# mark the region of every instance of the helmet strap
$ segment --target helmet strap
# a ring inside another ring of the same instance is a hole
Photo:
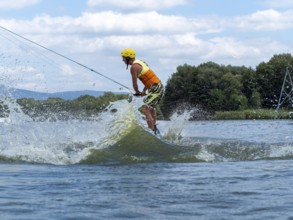
[[[126,61],[127,61],[126,65],[126,69],[128,69],[130,59],[132,59],[130,57],[126,57]]]

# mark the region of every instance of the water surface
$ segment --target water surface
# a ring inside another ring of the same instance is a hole
[[[160,137],[153,136],[145,126],[145,122],[129,102],[120,101],[110,106],[118,111],[106,111],[99,117],[92,120],[48,121],[34,121],[19,113],[0,123],[0,214],[2,220],[37,219],[171,219],[293,219],[293,191],[291,186],[293,179],[292,159],[293,139],[292,135],[293,123],[289,120],[219,121],[186,121],[185,116],[178,116],[169,121],[159,121]]]

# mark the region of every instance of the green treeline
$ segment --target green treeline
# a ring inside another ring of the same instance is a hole
[[[164,98],[161,104],[161,109],[165,116],[169,116],[175,108],[183,104],[187,104],[209,112],[213,114],[220,111],[242,111],[250,109],[276,109],[281,91],[286,71],[286,67],[293,64],[293,57],[289,54],[282,54],[278,55],[274,55],[267,63],[263,62],[258,65],[255,70],[244,66],[221,65],[211,62],[204,63],[196,67],[185,64],[177,67],[177,72],[170,77],[166,85]],[[281,106],[286,109],[292,108],[292,103],[288,101]]]
[[[119,94],[114,94],[110,92],[105,92],[103,96],[96,97],[88,95],[83,95],[76,99],[72,100],[66,100],[59,98],[49,98],[46,100],[38,100],[24,98],[16,101],[21,106],[24,113],[37,120],[60,120],[77,119],[94,118],[102,112],[110,103],[118,100],[127,99],[129,95]]]

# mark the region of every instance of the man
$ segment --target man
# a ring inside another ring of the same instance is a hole
[[[121,55],[125,64],[127,65],[127,70],[129,65],[131,65],[130,71],[132,79],[133,88],[135,92],[134,96],[146,96],[143,100],[145,104],[143,107],[144,115],[145,113],[147,123],[149,128],[153,130],[155,134],[160,133],[156,126],[156,107],[159,103],[162,97],[164,92],[164,88],[160,80],[153,71],[149,68],[147,64],[141,60],[135,59],[135,51],[130,48],[122,50]],[[144,87],[142,91],[139,90],[137,80],[138,79],[143,83]]]

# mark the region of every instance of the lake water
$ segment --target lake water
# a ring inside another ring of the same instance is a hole
[[[161,131],[160,138],[155,137],[144,127],[145,123],[132,104],[121,101],[111,105],[101,116],[92,120],[48,121],[34,121],[17,111],[11,114],[10,118],[0,123],[0,212],[1,220],[38,219],[293,219],[293,170],[292,166],[293,150],[293,122],[289,120],[213,121],[186,121],[186,115],[174,116],[171,121],[159,121],[158,126]]]

